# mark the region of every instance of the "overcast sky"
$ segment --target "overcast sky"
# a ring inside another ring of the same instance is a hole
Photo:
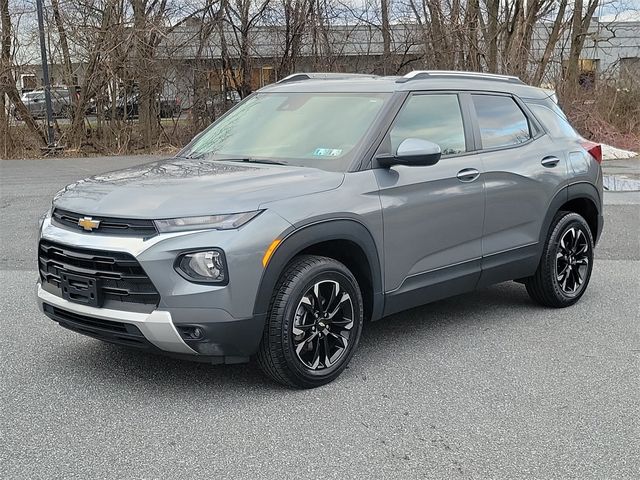
[[[596,16],[600,17],[601,21],[640,21],[640,0],[605,0],[604,4],[596,12]]]

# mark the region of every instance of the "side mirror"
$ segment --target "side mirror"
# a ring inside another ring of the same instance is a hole
[[[413,138],[407,138],[400,143],[395,154],[388,156],[381,156],[377,157],[378,164],[384,168],[388,168],[394,165],[419,166],[428,166],[436,164],[439,160],[441,156],[441,151],[440,146],[428,140]]]

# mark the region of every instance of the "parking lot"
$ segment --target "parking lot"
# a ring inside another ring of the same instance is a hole
[[[0,479],[239,478],[399,478],[458,478],[607,479],[638,478],[640,472],[640,200],[639,193],[608,193],[605,198],[605,232],[596,252],[596,262],[590,286],[580,303],[562,311],[534,306],[521,284],[506,283],[402,313],[366,326],[360,348],[347,370],[336,382],[311,391],[292,391],[269,382],[257,369],[257,365],[211,366],[170,359],[110,345],[65,330],[38,312],[35,301],[37,217],[48,208],[52,195],[65,184],[88,175],[152,160],[148,157],[113,157],[109,158],[0,161],[0,363]]]

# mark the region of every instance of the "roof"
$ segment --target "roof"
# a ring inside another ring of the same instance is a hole
[[[263,92],[347,92],[384,93],[431,90],[482,91],[504,93],[510,93],[523,98],[546,98],[551,93],[542,89],[524,84],[517,77],[513,77],[472,72],[434,71],[415,71],[403,76],[385,76],[350,74],[322,73],[300,73],[294,74],[274,84],[268,85],[258,91]]]

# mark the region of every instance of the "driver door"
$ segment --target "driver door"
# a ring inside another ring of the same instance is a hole
[[[474,289],[480,276],[484,209],[484,189],[480,157],[470,153],[472,141],[470,128],[465,128],[461,99],[459,93],[432,93],[415,93],[408,97],[390,129],[378,153],[385,154],[396,152],[398,145],[407,138],[417,138],[431,141],[439,145],[443,155],[437,164],[430,166],[409,166],[397,165],[387,169],[378,167],[375,171],[383,213],[384,232],[385,294],[385,315],[428,302]]]

